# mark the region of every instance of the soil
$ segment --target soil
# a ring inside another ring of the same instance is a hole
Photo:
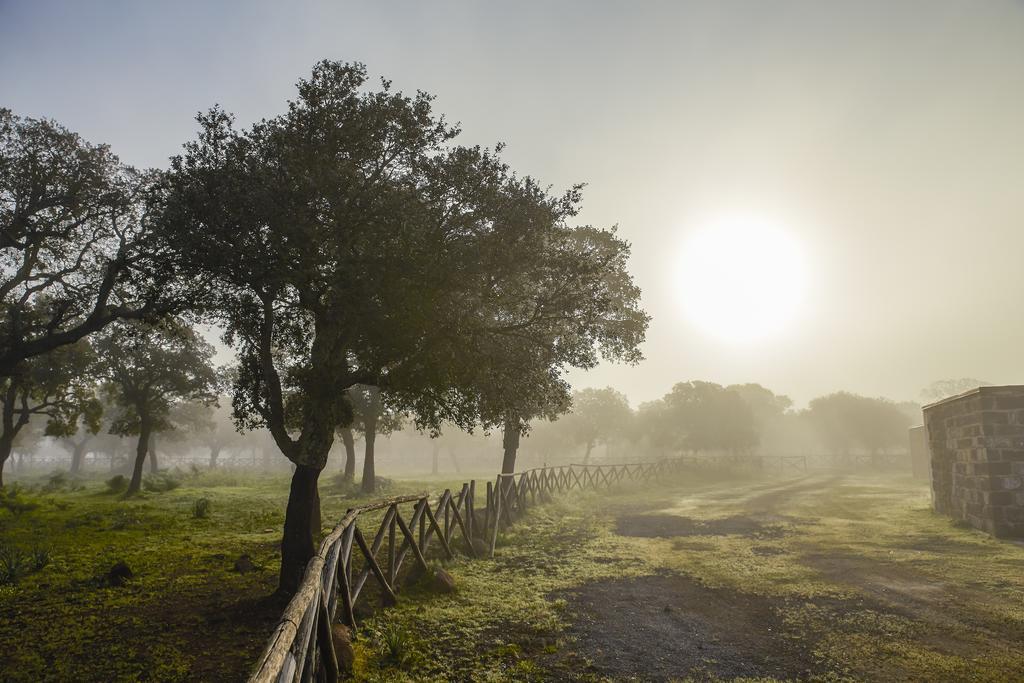
[[[673,538],[671,537],[739,535],[754,538],[777,538],[785,533],[784,527],[745,516],[740,516],[703,520],[670,515],[641,514],[621,516],[616,521],[616,533],[624,536]]]
[[[630,680],[640,672],[643,681],[665,681],[681,679],[710,680],[744,677],[772,677],[784,679],[806,679],[827,672],[813,655],[814,637],[791,631],[782,620],[784,601],[726,589],[711,588],[683,575],[662,574],[597,582],[552,595],[566,599],[575,618],[568,634],[575,638],[575,655],[583,659],[573,667],[579,674],[607,676],[617,680]],[[564,663],[559,667],[562,676],[569,668]]]
[[[986,590],[936,579],[894,564],[857,556],[818,553],[802,557],[801,562],[817,569],[831,582],[851,587],[884,607],[886,611],[906,617],[915,623],[931,646],[942,653],[966,656],[976,653],[981,646],[993,647],[999,644],[1011,648],[1016,647],[1024,631],[1020,622],[995,620],[992,615],[998,611],[998,599]]]

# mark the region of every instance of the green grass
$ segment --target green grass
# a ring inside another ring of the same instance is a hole
[[[448,567],[460,587],[457,595],[440,597],[424,593],[408,592],[397,609],[382,613],[366,624],[372,629],[382,622],[428,634],[420,660],[399,667],[361,640],[358,681],[592,679],[575,666],[582,658],[569,656],[580,646],[565,635],[572,607],[551,594],[592,581],[670,572],[691,576],[707,585],[767,596],[784,608],[784,619],[816,644],[816,655],[831,673],[826,679],[883,680],[1012,680],[1024,670],[1024,657],[1011,636],[1024,630],[1024,547],[962,528],[930,510],[927,488],[908,479],[852,478],[811,480],[815,487],[772,504],[787,533],[777,538],[750,538],[738,535],[671,538],[622,537],[613,532],[616,515],[645,511],[711,519],[749,513],[757,497],[772,493],[782,482],[718,482],[696,479],[654,493],[578,494],[534,510],[527,521],[504,534],[503,543],[493,561],[460,560]],[[842,565],[833,572],[818,559],[841,558],[861,580],[847,581]]]
[[[288,488],[288,476],[253,477],[227,472],[212,472],[180,476],[181,484],[172,490],[145,493],[127,500],[110,490],[103,481],[86,481],[81,489],[46,487],[47,479],[13,496],[13,510],[0,508],[0,543],[26,556],[29,570],[19,566],[17,583],[0,583],[0,679],[5,681],[242,680],[255,662],[283,605],[267,598],[275,589],[280,558],[279,542]],[[363,498],[350,491],[338,493],[325,474],[321,492],[325,528]],[[125,561],[135,575],[123,587],[108,587],[102,577],[119,561]],[[236,558],[247,553],[260,571],[238,574],[233,568]],[[421,482],[397,482],[388,494],[426,490]],[[45,547],[46,567],[30,569]],[[196,515],[198,501],[210,501],[204,515]]]
[[[574,607],[559,592],[588,582],[669,572],[695,577],[709,586],[759,594],[785,605],[785,622],[815,641],[815,653],[839,679],[1008,680],[1024,669],[1024,658],[1004,634],[1024,631],[1024,546],[990,538],[932,513],[926,487],[906,479],[812,477],[803,481],[741,479],[725,482],[704,472],[645,493],[629,488],[609,493],[576,493],[532,510],[523,521],[503,533],[494,559],[444,561],[459,590],[437,596],[424,581],[404,588],[398,606],[362,619],[356,639],[356,681],[600,679],[579,669],[586,649],[568,635]],[[126,500],[97,480],[74,492],[72,483],[21,493],[0,510],[0,541],[30,560],[38,550],[41,567],[21,571],[17,581],[0,586],[0,669],[3,681],[243,680],[259,653],[283,605],[266,599],[275,586],[288,477],[247,477],[224,471],[185,477],[179,487]],[[702,519],[770,513],[786,534],[758,538],[739,535],[645,538],[616,535],[615,519],[622,514],[669,514]],[[351,489],[333,487],[326,476],[321,489],[325,528],[360,500]],[[101,577],[118,561],[126,561],[135,575],[121,588],[108,587]],[[446,482],[399,482],[378,496],[443,488]],[[238,574],[232,567],[240,554],[248,554],[260,571]],[[196,514],[198,500],[210,501],[204,516]]]

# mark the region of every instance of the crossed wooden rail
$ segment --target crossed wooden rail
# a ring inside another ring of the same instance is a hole
[[[368,579],[373,576],[384,605],[393,605],[397,600],[399,571],[409,555],[421,570],[428,571],[426,556],[436,538],[436,550],[445,558],[453,558],[456,550],[470,557],[492,557],[500,529],[509,526],[532,505],[566,491],[609,487],[623,481],[644,481],[675,472],[687,463],[682,457],[645,463],[609,465],[570,465],[536,468],[513,474],[502,474],[487,483],[483,510],[476,509],[476,480],[465,483],[456,495],[449,489],[433,499],[426,493],[396,497],[349,509],[334,529],[322,540],[317,553],[309,562],[299,589],[280,618],[251,678],[249,683],[297,683],[316,680],[337,681],[339,668],[330,626],[337,619],[354,629],[356,625],[354,607],[365,592]],[[359,527],[359,521],[380,510],[385,511],[370,542]],[[386,543],[386,560],[377,559]]]

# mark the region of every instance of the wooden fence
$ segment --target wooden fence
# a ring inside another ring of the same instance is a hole
[[[790,472],[807,472],[807,457],[803,455],[755,455],[737,454],[733,455],[725,454],[691,454],[680,456],[682,461],[688,464],[720,467],[722,466],[756,470],[768,472],[773,471],[784,474]]]
[[[393,605],[397,600],[399,572],[407,558],[427,572],[426,554],[432,547],[444,557],[452,559],[457,551],[470,557],[492,557],[500,530],[510,525],[532,505],[555,494],[575,490],[607,488],[621,482],[644,481],[672,474],[687,464],[682,457],[647,463],[608,465],[572,465],[536,468],[513,474],[498,475],[494,481],[487,481],[481,507],[477,506],[478,489],[476,480],[462,485],[457,494],[448,489],[434,499],[425,493],[392,498],[349,509],[335,528],[323,539],[315,556],[309,561],[301,585],[281,616],[249,682],[254,683],[276,683],[337,680],[339,667],[333,644],[331,626],[336,619],[354,629],[356,625],[355,606],[367,593],[367,582],[372,578],[385,605]],[[372,539],[364,535],[364,529],[376,527]]]

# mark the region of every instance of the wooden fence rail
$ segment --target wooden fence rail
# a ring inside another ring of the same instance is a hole
[[[650,480],[674,473],[689,463],[683,457],[645,463],[606,465],[570,465],[536,468],[512,474],[503,474],[486,483],[484,500],[478,510],[476,481],[466,482],[456,494],[449,489],[434,498],[425,493],[396,497],[349,509],[334,529],[322,540],[317,553],[309,562],[299,589],[282,614],[249,682],[254,683],[299,683],[308,681],[337,680],[339,667],[333,644],[331,626],[336,620],[354,629],[356,625],[355,606],[365,595],[368,580],[373,579],[384,605],[394,605],[400,590],[399,573],[407,558],[424,572],[428,571],[427,554],[432,547],[443,557],[452,558],[457,551],[469,557],[493,557],[500,529],[510,526],[532,505],[567,491],[606,488],[621,482]],[[370,539],[363,532],[375,527],[375,531]],[[384,514],[377,522],[376,512]]]

